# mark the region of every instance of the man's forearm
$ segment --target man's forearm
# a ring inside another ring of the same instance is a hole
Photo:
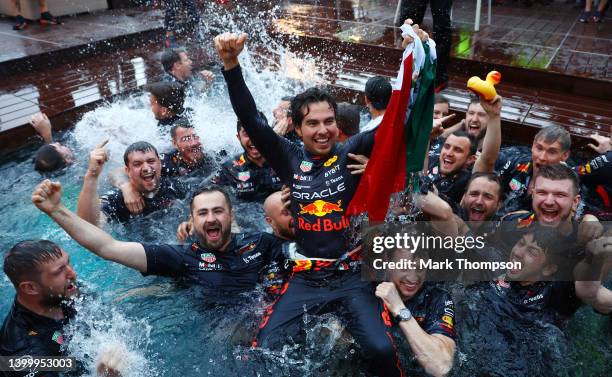
[[[104,259],[113,261],[138,270],[142,272],[147,272],[147,264],[146,257],[143,246],[138,243],[117,241],[110,235],[98,227],[84,220],[69,210],[61,203],[58,208],[48,215],[59,225],[79,244],[93,253]]]
[[[100,218],[100,202],[97,193],[97,187],[98,181],[97,177],[91,176],[90,174],[86,174],[81,192],[80,193],[77,206],[77,213],[79,217],[94,225],[98,225]]]
[[[493,172],[497,158],[498,157],[501,145],[501,121],[500,116],[495,116],[490,118],[485,136],[483,142],[482,152],[475,164],[473,168],[473,173],[480,172],[484,172],[489,173]]]
[[[420,365],[430,374],[436,376],[442,376],[447,374],[452,367],[454,352],[453,347],[450,347],[437,337],[426,333],[419,325],[413,317],[408,321],[404,321],[400,322],[399,326],[402,332],[408,341],[411,348]]]

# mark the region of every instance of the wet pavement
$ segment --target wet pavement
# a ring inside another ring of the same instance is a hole
[[[470,1],[456,0],[453,8],[454,40],[451,80],[447,91],[453,110],[460,113],[466,110],[468,99],[465,82],[473,74],[483,75],[491,68],[501,69],[505,79],[499,90],[506,100],[502,118],[507,141],[528,143],[540,127],[552,124],[564,125],[576,138],[577,149],[583,149],[587,142],[582,136],[595,131],[608,135],[612,126],[612,112],[605,95],[610,89],[608,64],[611,43],[610,30],[598,25],[577,25],[577,11],[560,2],[547,7],[537,5],[527,10],[517,5],[493,7],[493,24],[505,26],[488,26],[484,9],[480,33],[473,32],[474,11]],[[70,127],[83,112],[107,100],[137,90],[161,75],[159,60],[162,33],[161,11],[129,10],[110,11],[68,18],[64,25],[46,28],[35,25],[20,33],[10,30],[10,20],[0,20],[0,73],[0,143],[4,151],[17,147],[34,132],[30,127],[23,127],[34,113],[44,111],[52,120],[55,128]],[[394,77],[401,52],[399,30],[392,27],[395,8],[395,1],[331,1],[284,1],[268,27],[273,36],[290,50],[308,52],[317,57],[316,67],[341,99],[360,102],[365,81],[374,73]],[[189,51],[196,66],[209,66],[212,60],[200,46],[190,46]],[[555,70],[563,56],[568,60],[563,72]],[[589,67],[575,65],[571,62],[581,62]],[[431,21],[426,14],[425,28]],[[534,64],[549,59],[546,64]],[[561,48],[571,44],[573,49]],[[594,43],[602,39],[606,44]],[[543,44],[539,50],[533,46]]]

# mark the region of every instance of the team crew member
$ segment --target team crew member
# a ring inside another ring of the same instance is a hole
[[[434,157],[429,159],[429,169],[425,180],[435,186],[439,195],[451,205],[456,212],[459,208],[457,205],[464,194],[466,185],[470,178],[472,172],[493,172],[501,143],[501,125],[500,116],[502,101],[500,97],[496,97],[492,102],[484,102],[479,106],[486,110],[489,131],[484,138],[482,152],[478,157],[476,139],[472,135],[463,131],[456,131],[448,136],[444,141],[439,160]]]
[[[574,171],[579,175],[581,183],[584,188],[584,193],[587,210],[590,213],[597,216],[600,220],[612,220],[612,138],[596,135],[589,136],[598,143],[588,145],[600,155],[584,164],[574,167]]]
[[[284,96],[281,100],[277,106],[273,111],[273,115],[274,119],[273,128],[276,133],[283,136],[287,139],[292,142],[301,144],[301,140],[295,131],[295,128],[292,121],[290,105],[293,97],[289,96]]]
[[[255,345],[266,347],[279,347],[283,336],[298,333],[303,312],[318,313],[336,303],[347,309],[343,316],[348,317],[348,329],[358,342],[373,371],[378,375],[401,376],[392,342],[386,333],[388,329],[380,316],[380,303],[374,298],[372,285],[361,280],[359,273],[351,270],[349,258],[342,257],[351,250],[344,233],[349,226],[345,210],[357,187],[359,177],[351,174],[345,167],[349,153],[369,155],[374,143],[374,132],[366,132],[349,139],[341,146],[336,144],[338,131],[335,120],[336,102],[325,92],[314,87],[295,97],[290,106],[294,127],[305,145],[301,147],[276,134],[257,110],[255,103],[244,81],[237,58],[243,48],[247,37],[226,33],[215,38],[215,44],[224,65],[224,74],[233,108],[252,140],[283,182],[291,187],[291,212],[297,224],[295,232],[299,252],[307,258],[326,259],[327,268],[321,266],[322,261],[307,259],[293,268],[295,272],[301,264],[308,271],[296,272],[283,289],[280,298],[265,313]]]
[[[164,76],[164,81],[172,82],[176,82],[186,87],[194,84],[195,78],[193,74],[193,68],[191,60],[184,49],[172,48],[164,51],[161,56],[161,63],[165,73]],[[199,72],[201,78],[208,82],[212,81],[214,78],[213,72],[206,70]]]
[[[158,122],[158,128],[161,130],[167,130],[178,121],[183,119],[184,108],[185,92],[183,85],[175,82],[160,82],[151,84],[144,87],[150,94],[149,96],[151,108],[155,118]]]
[[[104,142],[91,152],[89,164],[77,205],[77,212],[80,217],[93,224],[99,224],[104,222],[108,219],[124,223],[139,215],[145,216],[161,209],[170,207],[175,200],[184,199],[187,194],[186,189],[180,182],[172,181],[168,178],[161,178],[161,162],[156,150],[152,145],[146,142],[138,142],[131,145],[127,148],[124,154],[125,172],[128,177],[128,181],[123,183],[114,183],[122,189],[116,189],[98,199],[97,188],[99,176],[108,158]],[[127,203],[135,203],[138,211],[133,214]]]
[[[376,76],[369,78],[365,85],[364,94],[365,102],[371,116],[371,120],[362,128],[362,132],[370,131],[378,127],[382,120],[391,97],[392,91],[391,85],[387,79],[381,76]]]
[[[282,251],[276,238],[265,233],[231,234],[231,223],[234,215],[228,195],[219,187],[204,187],[196,190],[192,198],[190,219],[197,241],[188,245],[146,244],[119,241],[97,227],[80,218],[66,208],[61,202],[61,184],[46,180],[36,187],[32,196],[33,203],[55,221],[79,244],[102,258],[116,262],[137,270],[146,275],[158,275],[179,278],[215,291],[232,292],[246,291],[253,288],[262,275],[268,275],[269,270],[275,271],[283,264]]]
[[[252,201],[263,201],[268,195],[281,189],[282,184],[279,178],[275,172],[270,166],[264,157],[256,147],[239,120],[237,121],[237,137],[244,151],[244,152],[223,163],[220,170],[213,179],[213,183],[224,186],[228,186],[235,190],[237,198],[241,200]]]
[[[46,240],[30,240],[18,242],[4,256],[4,272],[15,287],[16,295],[13,305],[8,313],[0,330],[0,356],[68,356],[61,347],[69,340],[65,338],[63,328],[76,314],[71,300],[78,295],[77,276],[67,253],[54,243]],[[0,376],[26,376],[55,377],[60,374],[53,372],[34,372],[26,369],[19,372],[0,371]],[[106,364],[108,357],[101,357],[97,369],[109,373],[117,373],[110,364]],[[79,369],[79,365],[74,366]]]
[[[51,123],[47,116],[43,113],[37,113],[31,117],[30,123],[43,140],[45,144],[37,150],[34,161],[35,169],[40,172],[50,172],[61,169],[74,162],[74,158],[72,150],[58,142],[54,142]]]
[[[170,131],[173,145],[175,149],[169,153],[162,154],[162,164],[161,173],[163,177],[172,177],[196,174],[200,176],[207,176],[211,174],[215,163],[214,160],[203,152],[200,138],[196,133],[194,127],[185,119],[176,122],[172,127]]]
[[[491,283],[495,292],[509,302],[523,310],[539,311],[550,310],[566,318],[571,317],[582,303],[581,299],[603,314],[609,314],[612,310],[612,292],[601,285],[599,278],[596,282],[584,281],[553,281],[555,274],[562,270],[563,266],[566,262],[568,253],[567,246],[560,246],[559,240],[564,237],[555,229],[547,227],[536,226],[523,236],[514,246],[510,255],[510,261],[516,261],[521,263],[521,268],[508,270],[505,275]],[[608,236],[599,243],[591,243],[587,248],[587,253],[589,257],[579,263],[574,272],[591,269],[591,264],[595,265],[612,254],[612,245]],[[593,296],[586,293],[596,291]],[[589,287],[593,282],[596,288]],[[595,263],[587,261],[596,259]]]
[[[349,138],[359,133],[360,115],[360,111],[357,105],[346,102],[338,103],[336,118],[337,125],[339,130],[338,142],[344,142]]]
[[[559,126],[549,126],[543,128],[535,135],[530,154],[524,153],[514,147],[501,150],[495,168],[502,180],[504,190],[506,197],[501,209],[502,214],[520,210],[528,210],[531,202],[530,198],[533,182],[532,178],[536,176],[538,169],[545,165],[563,162],[569,158],[571,145],[571,138],[569,133],[563,128]]]
[[[452,368],[455,350],[455,340],[457,336],[455,328],[455,309],[451,295],[444,290],[432,284],[426,283],[427,269],[412,269],[404,270],[395,269],[387,271],[391,281],[378,284],[375,295],[383,300],[392,320],[408,343],[420,366],[430,375],[439,376],[446,375]],[[416,253],[400,249],[391,251],[391,261],[410,260],[417,262],[428,258],[427,253],[422,250]]]

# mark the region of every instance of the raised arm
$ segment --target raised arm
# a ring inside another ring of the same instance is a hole
[[[465,223],[459,217],[455,216],[450,205],[436,194],[432,192],[429,192],[425,195],[419,196],[417,203],[421,208],[424,214],[428,215],[432,221],[432,227],[443,234],[450,236],[457,236],[465,227]]]
[[[53,142],[52,131],[52,127],[50,121],[46,115],[42,112],[36,114],[31,117],[30,123],[36,131],[42,138],[44,142],[48,144]]]
[[[501,146],[501,121],[500,116],[502,104],[502,98],[497,96],[490,102],[481,99],[481,105],[489,116],[489,119],[483,143],[482,152],[475,163],[472,171],[473,173],[480,172],[490,173],[494,171],[495,165]]]
[[[242,51],[247,38],[246,34],[238,35],[231,33],[225,33],[215,37],[214,41],[217,51],[223,62],[224,68],[223,73],[228,89],[230,100],[235,113],[257,148],[271,165],[282,180],[286,182],[291,176],[289,164],[289,156],[295,153],[293,144],[277,134],[268,124],[258,111],[254,100],[244,80],[238,60],[238,56]]]
[[[98,178],[103,169],[104,165],[108,159],[108,156],[104,147],[109,140],[105,140],[90,152],[90,157],[88,169],[85,175],[83,186],[79,195],[77,207],[77,213],[79,217],[94,225],[98,225],[101,219],[100,216],[100,202],[97,191]]]
[[[574,271],[576,277],[575,288],[577,297],[587,304],[591,306],[600,313],[607,314],[612,313],[612,291],[603,286],[601,281],[606,278],[612,269],[612,236],[604,236],[589,242],[586,246],[587,257],[576,266]]]
[[[32,201],[38,209],[47,214],[77,242],[85,248],[104,259],[113,261],[135,269],[141,272],[147,272],[147,260],[142,244],[133,242],[124,242],[116,240],[111,236],[96,226],[84,220],[66,208],[61,202],[62,189],[60,183],[45,180],[34,189],[32,196]]]

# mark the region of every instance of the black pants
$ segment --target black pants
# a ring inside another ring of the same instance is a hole
[[[389,331],[391,325],[388,314],[379,300],[375,297],[373,283],[362,281],[360,272],[344,271],[337,276],[323,281],[313,277],[313,273],[305,272],[295,273],[283,288],[281,295],[266,312],[261,324],[255,345],[268,348],[280,348],[286,336],[294,336],[299,332],[304,312],[311,314],[337,313],[344,320],[347,329],[359,344],[364,358],[367,362],[371,373],[381,377],[403,376],[393,341]]]
[[[451,13],[452,0],[402,0],[400,11],[399,26],[408,18],[412,19],[417,24],[422,25],[425,12],[427,7],[427,3],[431,3],[431,10],[433,21],[433,38],[436,43],[437,60],[436,81],[436,86],[448,81],[447,67],[449,62],[452,34],[450,13]]]
[[[197,26],[200,21],[200,12],[196,4],[196,0],[165,0],[164,4],[165,6],[165,14],[164,25],[167,31],[177,31],[176,16],[177,11],[181,8],[187,8],[187,12],[189,17],[189,23],[193,26]]]

